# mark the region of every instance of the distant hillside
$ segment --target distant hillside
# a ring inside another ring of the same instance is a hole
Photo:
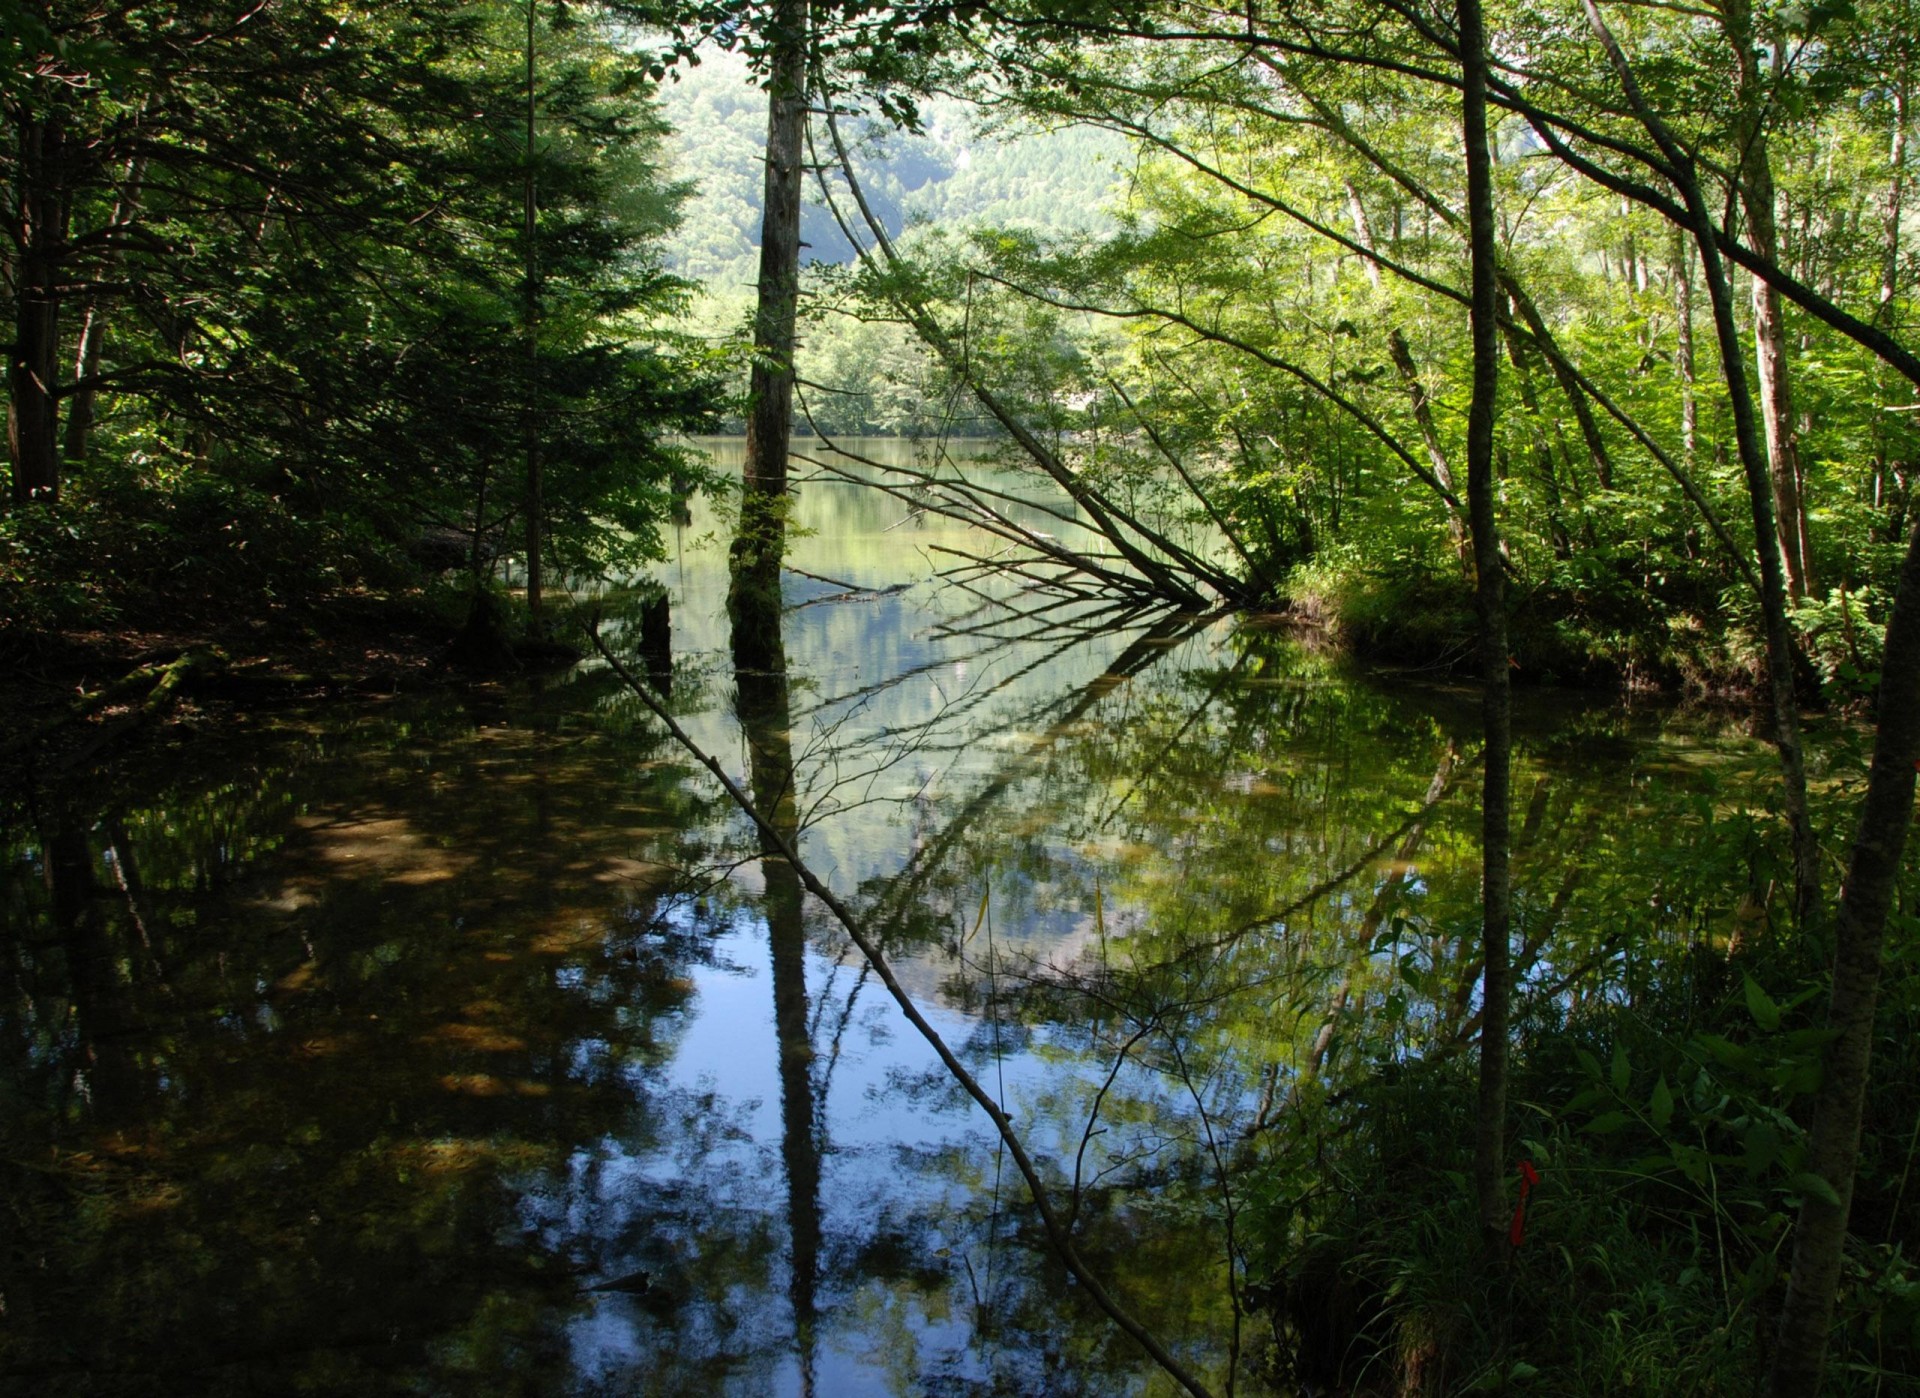
[[[860,175],[867,194],[892,233],[921,222],[1020,225],[1050,231],[1101,228],[1107,221],[1104,209],[1126,155],[1126,143],[1118,135],[1081,128],[1015,134],[981,130],[976,110],[959,100],[940,98],[923,103],[924,136],[869,129],[859,145]],[[722,292],[752,284],[756,273],[766,98],[753,84],[742,58],[715,52],[662,87],[659,105],[675,131],[665,146],[676,178],[693,182],[697,191],[684,207],[684,224],[670,244],[670,269]],[[837,263],[850,260],[853,253],[810,187],[802,234],[810,260]]]

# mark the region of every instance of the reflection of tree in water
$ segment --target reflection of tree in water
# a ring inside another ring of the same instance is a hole
[[[803,890],[798,876],[769,835],[760,836],[763,901],[771,956],[776,1049],[779,1057],[782,1133],[781,1153],[786,1182],[790,1255],[789,1295],[803,1392],[811,1396],[815,1382],[816,1293],[820,1248],[820,1144],[816,1139],[814,1060],[805,974],[807,949]],[[794,840],[799,834],[788,675],[776,599],[761,599],[774,613],[745,626],[736,610],[734,641],[736,713],[748,746],[750,789],[757,807],[783,836]]]

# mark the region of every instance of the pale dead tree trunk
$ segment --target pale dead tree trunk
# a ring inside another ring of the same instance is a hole
[[[1475,1188],[1483,1242],[1490,1258],[1504,1260],[1507,1247],[1505,1178],[1506,1110],[1509,1044],[1511,706],[1504,567],[1498,525],[1494,457],[1496,398],[1499,363],[1497,232],[1487,121],[1487,62],[1481,0],[1458,0],[1471,285],[1470,311],[1473,375],[1467,427],[1468,489],[1479,623],[1484,749],[1482,833],[1482,1009],[1478,1108],[1475,1136]]]
[[[1911,536],[1885,640],[1877,705],[1878,722],[1867,790],[1834,925],[1835,955],[1827,1027],[1838,1035],[1825,1051],[1806,1165],[1830,1188],[1831,1198],[1806,1190],[1794,1234],[1793,1258],[1770,1378],[1771,1398],[1817,1398],[1842,1264],[1867,1091],[1886,922],[1896,897],[1899,870],[1915,799],[1915,768],[1920,759],[1920,528]]]
[[[793,411],[804,143],[807,109],[809,5],[806,0],[781,0],[774,8],[768,39],[771,51],[760,256],[740,514],[730,553],[729,607],[737,651],[744,640],[750,649],[765,649],[767,642],[753,633],[777,627],[788,493],[788,467]]]
[[[1778,542],[1790,600],[1798,602],[1812,587],[1804,498],[1804,479],[1794,434],[1788,353],[1780,294],[1762,278],[1753,277],[1751,291],[1755,356],[1762,420],[1764,426]],[[1759,69],[1750,0],[1728,0],[1722,11],[1724,30],[1738,62],[1739,99],[1737,184],[1753,251],[1771,263],[1780,263],[1775,188],[1764,112],[1785,56],[1779,45],[1773,46],[1775,72],[1764,78]]]
[[[1794,860],[1796,925],[1804,932],[1812,930],[1819,912],[1818,850],[1811,826],[1798,712],[1793,687],[1793,652],[1782,552],[1769,544],[1777,535],[1768,462],[1745,370],[1744,351],[1735,317],[1730,279],[1722,259],[1716,229],[1693,159],[1645,99],[1627,57],[1598,10],[1596,0],[1582,0],[1589,25],[1602,46],[1634,114],[1658,146],[1682,200],[1708,292],[1725,384],[1750,505],[1760,574],[1770,705]]]
[[[1884,320],[1890,313],[1890,307],[1898,288],[1901,216],[1903,211],[1908,134],[1909,75],[1903,70],[1892,93],[1893,123],[1888,160],[1890,177],[1882,217],[1882,249],[1881,272],[1876,319]]]
[[[1388,337],[1390,355],[1406,389],[1433,475],[1449,497],[1457,495],[1449,462],[1437,431],[1426,390],[1402,328],[1396,324],[1390,327]],[[1376,246],[1367,212],[1355,186],[1349,180],[1345,186],[1358,243],[1370,251]],[[1469,557],[1466,524],[1453,500],[1447,500],[1448,531],[1457,557],[1464,567]],[[1382,290],[1381,268],[1373,257],[1362,257],[1362,264],[1376,294]]]

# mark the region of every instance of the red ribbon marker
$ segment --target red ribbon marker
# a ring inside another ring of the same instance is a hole
[[[1518,1248],[1524,1243],[1524,1224],[1528,1198],[1533,1187],[1539,1183],[1541,1177],[1530,1160],[1521,1160],[1518,1167],[1521,1178],[1519,1200],[1510,1225],[1509,1236],[1511,1246]]]

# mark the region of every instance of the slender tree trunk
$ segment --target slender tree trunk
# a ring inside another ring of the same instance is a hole
[[[1749,499],[1761,577],[1760,597],[1764,622],[1768,689],[1794,861],[1796,923],[1805,933],[1813,928],[1820,908],[1818,852],[1810,820],[1798,711],[1794,691],[1794,652],[1781,551],[1770,544],[1777,536],[1768,460],[1755,415],[1726,265],[1721,258],[1712,211],[1706,201],[1693,159],[1645,100],[1626,56],[1592,0],[1582,0],[1590,27],[1601,43],[1635,113],[1667,159],[1687,213],[1711,307],[1721,365]]]
[[[1580,428],[1599,487],[1603,491],[1613,489],[1613,472],[1610,456],[1587,394],[1581,387],[1530,295],[1511,272],[1502,271],[1501,286],[1539,349],[1545,356]]]
[[[1881,272],[1876,320],[1883,321],[1891,314],[1891,305],[1898,290],[1901,219],[1904,205],[1905,175],[1908,140],[1909,77],[1903,70],[1893,92],[1893,124],[1889,152],[1889,181],[1882,217]]]
[[[61,248],[66,236],[66,202],[64,186],[64,127],[57,114],[21,120],[17,133],[18,169],[14,228],[10,229],[16,249],[14,331],[8,367],[8,441],[14,503],[57,500],[60,486],[58,417],[60,269]]]
[[[74,363],[75,386],[69,391],[65,420],[62,426],[62,460],[70,466],[83,466],[87,458],[95,410],[96,390],[90,381],[99,371],[103,354],[106,324],[104,308],[97,299],[90,298],[84,309]]]
[[[1893,124],[1889,152],[1889,183],[1882,211],[1881,275],[1873,323],[1883,329],[1892,324],[1899,289],[1899,266],[1908,138],[1908,111],[1911,84],[1909,71],[1904,65],[1893,90]],[[1890,469],[1890,414],[1875,413],[1874,490],[1873,506],[1877,512],[1885,508],[1886,484]],[[1884,404],[1888,400],[1887,365],[1882,361],[1875,361],[1875,400]],[[1905,530],[1904,498],[1901,507],[1893,512],[1892,527],[1886,530],[1887,539],[1898,539]]]
[[[1533,454],[1550,541],[1556,558],[1564,560],[1572,555],[1572,539],[1567,529],[1563,512],[1564,500],[1557,469],[1556,443],[1560,448],[1560,454],[1565,455],[1565,440],[1559,439],[1556,424],[1551,424],[1544,414],[1535,388],[1529,358],[1535,352],[1521,340],[1510,322],[1503,337],[1533,441]]]
[[[1697,454],[1698,410],[1696,386],[1696,361],[1693,320],[1694,316],[1692,260],[1687,250],[1685,234],[1675,230],[1672,264],[1677,331],[1676,368],[1681,388],[1681,428],[1685,464],[1690,468],[1695,464]]]
[[[1793,1258],[1770,1379],[1772,1398],[1817,1398],[1842,1263],[1868,1083],[1885,926],[1896,895],[1899,870],[1915,798],[1915,768],[1920,759],[1920,531],[1911,535],[1884,646],[1876,735],[1866,794],[1835,921],[1835,958],[1827,1024],[1838,1035],[1825,1051],[1823,1078],[1817,1091],[1807,1167],[1831,1187],[1832,1200],[1805,1192],[1794,1236]]]
[[[1754,343],[1762,422],[1764,427],[1778,543],[1790,600],[1799,601],[1812,586],[1803,493],[1803,475],[1794,434],[1789,368],[1782,302],[1776,289],[1756,276],[1751,287]],[[1780,261],[1775,188],[1763,110],[1774,85],[1759,72],[1750,0],[1726,0],[1722,22],[1738,63],[1740,117],[1735,134],[1740,144],[1739,195],[1749,228],[1749,240],[1757,254],[1776,264]],[[1773,49],[1776,69],[1784,56],[1777,44]]]
[[[1479,622],[1484,744],[1483,811],[1482,1009],[1478,1113],[1475,1137],[1475,1185],[1482,1235],[1490,1256],[1504,1260],[1506,1245],[1505,1145],[1509,1034],[1511,720],[1504,567],[1498,526],[1494,458],[1496,398],[1499,363],[1497,236],[1487,122],[1487,65],[1481,0],[1459,0],[1457,9],[1462,70],[1463,127],[1467,176],[1473,378],[1467,425],[1468,488]]]
[[[808,0],[778,0],[769,37],[772,48],[759,276],[746,428],[745,459],[738,530],[731,546],[729,603],[740,648],[739,630],[749,616],[777,616],[788,494],[787,468],[792,428],[806,101],[809,16]]]

